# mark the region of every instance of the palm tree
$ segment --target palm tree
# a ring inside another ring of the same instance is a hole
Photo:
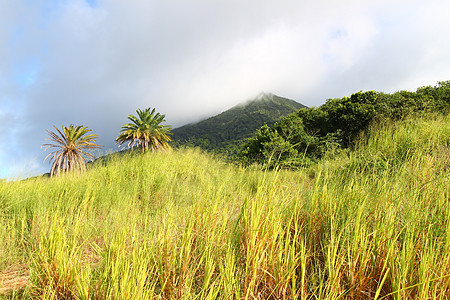
[[[49,148],[58,148],[56,150],[46,156],[45,160],[51,155],[50,163],[53,161],[50,174],[52,176],[60,174],[61,172],[70,171],[84,171],[86,168],[86,161],[85,157],[92,159],[95,157],[90,153],[89,153],[84,150],[96,149],[103,146],[96,144],[97,135],[93,134],[85,135],[92,130],[84,126],[76,126],[72,124],[68,127],[62,125],[62,132],[55,126],[57,133],[47,130],[50,137],[45,139],[52,141],[54,144],[43,144],[41,148],[46,146],[45,151]]]
[[[128,123],[123,125],[119,135],[116,139],[117,144],[119,142],[119,146],[128,141],[127,147],[136,147],[141,148],[142,152],[161,150],[166,150],[171,148],[168,142],[171,141],[170,134],[171,125],[161,125],[164,120],[165,116],[158,113],[155,114],[155,109],[146,108],[145,110],[136,110],[138,117],[131,115],[127,118],[133,123]]]

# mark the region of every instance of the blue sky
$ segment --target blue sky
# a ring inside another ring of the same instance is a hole
[[[290,98],[310,106],[319,106],[328,99],[345,96],[360,90],[373,90],[389,92],[400,90],[414,90],[418,87],[450,79],[450,41],[447,37],[450,32],[450,2],[446,0],[366,0],[319,1],[315,0],[212,0],[133,0],[2,0],[0,6],[0,134],[7,139],[0,146],[0,177],[24,177],[49,171],[48,162],[42,162],[47,153],[40,148],[47,136],[45,129],[73,123],[87,126],[100,136],[99,142],[107,149],[117,150],[114,140],[126,118],[138,108],[154,107],[166,116],[168,124],[179,126],[223,111],[264,91]]]

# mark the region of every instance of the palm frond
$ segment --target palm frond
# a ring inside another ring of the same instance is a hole
[[[171,135],[171,126],[160,124],[165,121],[165,116],[155,112],[155,109],[148,108],[144,110],[138,109],[136,111],[138,117],[129,114],[128,118],[132,123],[124,124],[121,128],[119,136],[116,138],[116,142],[120,146],[127,142],[127,147],[131,148],[138,147],[144,152],[148,151],[149,149],[153,151],[170,149],[170,145],[167,143],[172,140],[169,135]]]
[[[78,171],[84,171],[86,168],[86,158],[90,159],[94,159],[94,155],[84,150],[91,150],[101,148],[101,145],[96,144],[97,135],[93,134],[86,135],[91,130],[84,126],[76,126],[72,124],[69,127],[62,126],[62,131],[55,126],[54,127],[57,132],[46,130],[50,137],[45,139],[50,141],[53,143],[47,143],[42,145],[46,150],[50,148],[58,148],[46,156],[44,161],[50,157],[50,163],[52,163],[50,174],[52,176],[57,175],[63,172]]]

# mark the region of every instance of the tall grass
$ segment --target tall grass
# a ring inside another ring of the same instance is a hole
[[[321,162],[314,167],[297,172],[285,171],[264,172],[253,168],[245,169],[225,163],[197,150],[181,150],[173,152],[111,158],[105,167],[98,164],[82,175],[68,175],[55,178],[43,178],[0,184],[0,271],[17,262],[26,263],[32,272],[29,283],[19,296],[24,298],[65,299],[383,299],[447,299],[450,295],[450,209],[449,205],[450,147],[450,124],[448,116],[425,119],[409,119],[400,123],[374,125],[347,156]]]

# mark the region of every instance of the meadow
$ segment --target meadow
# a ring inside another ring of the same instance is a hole
[[[196,149],[184,149],[167,152],[110,156],[109,161],[95,164],[82,174],[69,174],[52,178],[37,178],[20,181],[0,182],[0,298],[13,299],[349,299],[450,299],[450,115],[407,118],[403,121],[374,124],[360,137],[352,150],[329,154],[316,164],[297,171],[281,170],[263,171],[257,166],[243,167],[224,162],[209,154]],[[26,285],[15,289],[6,287],[3,275],[15,268],[26,278]]]

